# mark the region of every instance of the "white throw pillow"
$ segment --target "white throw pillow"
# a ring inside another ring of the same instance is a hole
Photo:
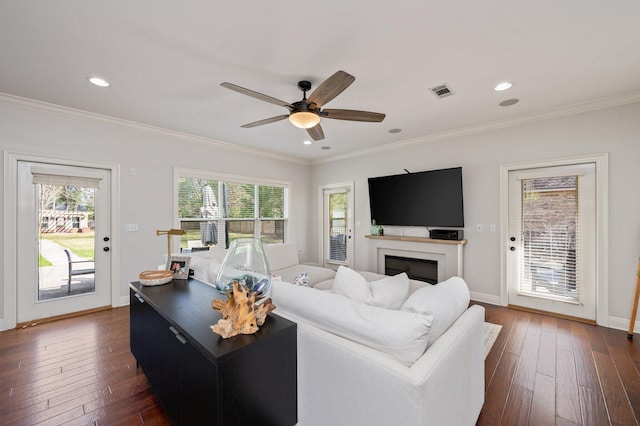
[[[403,303],[409,295],[410,282],[407,274],[403,272],[403,273],[393,276],[386,277],[382,279],[370,282],[370,288],[372,295],[372,304],[379,307],[390,309],[400,309]]]
[[[400,310],[426,315],[430,315],[433,317],[431,327],[428,338],[428,345],[430,345],[447,330],[464,311],[468,308],[470,297],[468,288],[464,280],[459,277],[453,277],[445,281],[434,285],[428,285],[417,290],[409,296],[402,306]]]
[[[393,356],[405,365],[409,366],[422,356],[426,348],[431,320],[430,316],[397,310],[390,310],[364,304],[333,293],[295,285],[275,279],[272,283],[272,301],[277,306],[275,313],[288,312],[323,330],[370,347]]]
[[[334,278],[333,287],[333,293],[344,296],[358,302],[370,304],[372,301],[372,296],[368,282],[364,277],[355,271],[345,266],[340,266]]]

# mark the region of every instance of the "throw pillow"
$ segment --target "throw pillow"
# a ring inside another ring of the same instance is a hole
[[[409,295],[410,282],[407,274],[403,272],[403,273],[393,276],[386,277],[382,279],[370,282],[370,287],[372,295],[372,304],[379,307],[390,309],[400,309],[403,303]]]
[[[345,266],[340,266],[336,273],[333,284],[333,292],[336,294],[341,295],[358,302],[369,304],[372,302],[372,297],[368,282],[364,277],[355,271]]]
[[[435,285],[427,285],[417,290],[409,296],[402,306],[400,310],[426,315],[431,315],[433,318],[428,338],[428,345],[430,345],[447,330],[464,311],[468,308],[470,297],[468,288],[464,280],[459,277],[453,277],[445,281]]]

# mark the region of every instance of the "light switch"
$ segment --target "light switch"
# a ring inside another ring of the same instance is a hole
[[[125,224],[125,232],[135,232],[139,230],[138,225],[139,224]]]

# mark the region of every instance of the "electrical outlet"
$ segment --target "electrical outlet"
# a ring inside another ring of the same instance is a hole
[[[481,224],[477,224],[476,227],[476,232],[483,232],[483,225]]]

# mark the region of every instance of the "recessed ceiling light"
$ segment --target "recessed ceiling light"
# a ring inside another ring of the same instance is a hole
[[[93,76],[95,77],[92,77],[88,78],[88,81],[93,84],[100,87],[108,87],[110,86],[109,82],[108,82],[102,78]]]
[[[499,106],[505,107],[507,106],[511,106],[519,102],[519,99],[513,98],[501,102],[500,101]]]
[[[496,91],[503,91],[508,89],[512,87],[512,83],[508,82],[502,82],[498,84],[494,87],[495,92]]]
[[[306,140],[302,143],[306,145],[311,145],[312,143],[312,141],[308,140]]]
[[[391,128],[388,132],[393,134],[398,133],[399,133],[403,130],[402,129],[396,128],[392,129]]]

